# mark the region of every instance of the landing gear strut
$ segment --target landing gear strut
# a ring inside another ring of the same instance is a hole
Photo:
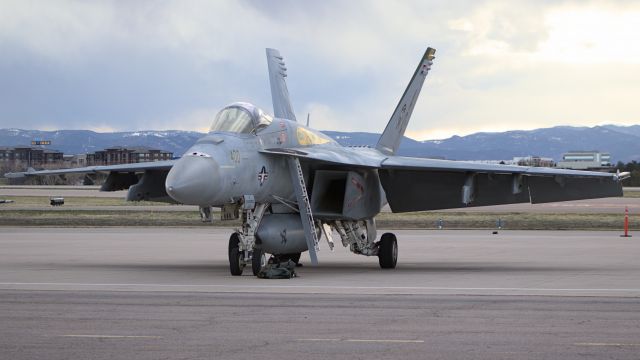
[[[382,236],[378,244],[378,254],[380,267],[384,269],[388,269],[395,268],[397,263],[397,256],[398,252],[397,241],[396,236],[392,233],[386,233],[382,235]]]

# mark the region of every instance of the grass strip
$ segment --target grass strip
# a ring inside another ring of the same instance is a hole
[[[640,198],[640,191],[624,191],[623,193],[623,197],[628,198]]]
[[[444,223],[444,229],[495,229],[498,218],[502,220],[504,229],[521,230],[622,230],[624,217],[619,214],[601,214],[513,213],[417,212],[404,214],[382,213],[376,218],[377,227],[389,229],[436,229],[440,218]],[[0,213],[0,226],[49,226],[72,227],[131,226],[216,226],[231,227],[239,225],[239,220],[221,222],[215,218],[213,224],[201,222],[198,212],[170,211],[101,211],[59,210],[55,211],[39,210],[5,210]],[[630,230],[640,230],[640,217],[633,215],[630,219]]]
[[[617,230],[623,228],[624,217],[619,214],[567,213],[529,213],[525,212],[499,213],[455,212],[417,212],[401,214],[386,213],[376,218],[378,228],[413,229],[411,228],[430,229],[437,228],[439,219],[443,221],[445,229],[496,229],[499,218],[504,229],[519,230]],[[630,229],[640,229],[640,217],[630,217]]]
[[[119,226],[211,226],[211,223],[202,223],[198,212],[172,211],[124,211],[102,210],[58,210],[54,211],[40,210],[5,210],[0,213],[0,226],[49,226],[72,227]],[[223,223],[219,221],[212,225],[234,226],[234,223],[228,222]]]

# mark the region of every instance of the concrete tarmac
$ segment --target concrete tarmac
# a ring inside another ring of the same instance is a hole
[[[640,351],[640,238],[621,238],[617,232],[561,232],[503,231],[494,236],[490,231],[397,231],[400,252],[397,270],[379,270],[377,259],[354,255],[339,245],[332,254],[323,243],[318,267],[308,266],[308,256],[303,255],[304,267],[298,269],[299,278],[288,280],[260,280],[250,275],[231,277],[228,272],[226,243],[231,229],[207,228],[0,228],[0,359],[67,358],[117,359],[196,358],[244,359],[249,357],[310,359],[447,358],[492,359],[604,358],[637,359]]]
[[[0,358],[13,360],[34,359],[319,359],[637,359],[640,352],[640,303],[634,298],[588,297],[397,295],[368,295],[200,293],[167,292],[35,291],[0,291]]]
[[[318,267],[309,266],[307,252],[301,257],[305,266],[298,270],[300,277],[290,281],[267,281],[255,278],[248,268],[241,278],[228,276],[227,244],[232,228],[14,228],[0,228],[0,289],[171,291],[304,293],[371,294],[561,295],[590,296],[640,296],[640,237],[621,238],[619,232],[555,231],[502,231],[494,236],[490,230],[408,230],[394,231],[399,239],[399,253],[398,268],[390,271],[380,270],[377,258],[354,255],[337,243],[333,254],[322,241]]]

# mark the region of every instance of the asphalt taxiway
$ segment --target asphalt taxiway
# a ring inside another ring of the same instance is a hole
[[[302,258],[306,266],[299,269],[299,278],[289,281],[264,281],[248,275],[240,278],[228,276],[227,243],[231,228],[2,228],[0,235],[0,289],[59,290],[112,290],[234,292],[374,294],[574,295],[579,296],[640,296],[640,238],[620,238],[618,232],[538,231],[501,231],[497,236],[486,230],[450,231],[399,230],[395,232],[399,239],[399,266],[393,271],[380,271],[377,258],[353,255],[338,243],[333,254],[323,242],[319,255],[320,265],[316,267],[309,266],[306,253]]]
[[[318,267],[309,266],[306,255],[298,278],[287,280],[261,280],[249,275],[232,278],[228,273],[226,249],[230,229],[210,228],[1,228],[0,236],[0,352],[12,360],[45,357],[49,359],[84,358],[210,358],[233,359],[265,357],[318,359],[387,358],[464,358],[485,359],[508,358],[637,358],[640,348],[640,238],[622,238],[615,232],[555,232],[503,231],[496,235],[488,231],[397,231],[400,253],[398,269],[385,271],[378,268],[377,259],[353,255],[338,245],[332,254],[323,243]]]

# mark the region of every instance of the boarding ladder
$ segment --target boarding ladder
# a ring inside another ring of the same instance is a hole
[[[305,233],[305,238],[309,251],[312,265],[317,265],[317,253],[319,250],[319,241],[316,230],[310,204],[303,173],[298,157],[289,157],[288,162],[292,184],[294,188],[304,231]]]

